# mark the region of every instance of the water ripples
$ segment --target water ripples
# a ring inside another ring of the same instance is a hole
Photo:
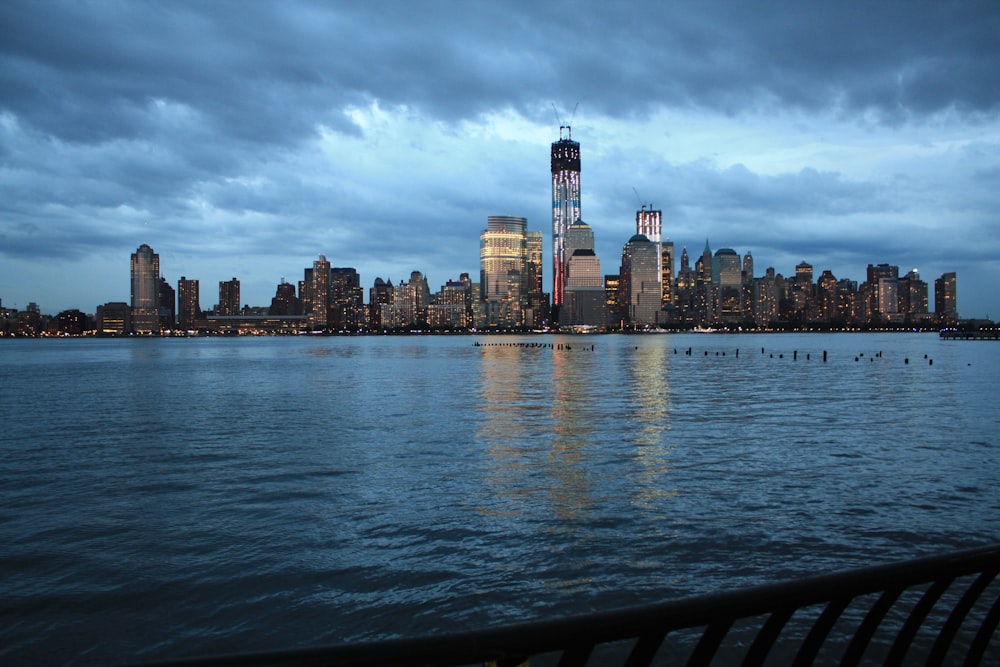
[[[1,658],[13,662],[93,664],[300,647],[452,630],[623,606],[894,560],[995,541],[1000,533],[1000,493],[994,483],[1000,418],[991,400],[1000,360],[994,348],[922,335],[670,336],[576,336],[570,350],[513,345],[477,347],[471,337],[19,341],[0,346],[2,449],[0,487]]]

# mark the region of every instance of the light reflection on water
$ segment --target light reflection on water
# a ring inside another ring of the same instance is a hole
[[[6,661],[97,664],[220,652],[276,649],[464,628],[641,603],[997,541],[1000,531],[995,378],[1000,374],[1000,348],[991,343],[943,341],[932,335],[873,335],[482,337],[8,341],[0,346],[2,453],[0,460],[0,644]]]

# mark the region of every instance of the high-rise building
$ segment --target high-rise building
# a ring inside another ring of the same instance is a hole
[[[565,249],[567,261],[571,258],[574,252],[579,249],[595,250],[595,240],[594,233],[590,225],[579,219],[572,223],[566,231],[565,240]]]
[[[754,304],[755,300],[754,291],[754,271],[753,258],[749,250],[743,256],[743,264],[741,274],[742,285],[741,288],[741,311],[743,320],[754,320],[754,315],[755,309]]]
[[[543,232],[529,230],[526,234],[527,260],[526,266],[527,278],[527,309],[524,314],[525,325],[538,330],[549,321],[549,310],[548,295],[544,292],[543,269],[544,262],[543,257],[544,239]]]
[[[712,283],[718,286],[717,295],[718,293],[717,315],[722,321],[734,323],[739,321],[742,315],[740,308],[741,304],[742,278],[740,259],[737,253],[731,248],[720,248],[713,257],[713,274]]]
[[[172,286],[161,276],[159,280],[158,309],[161,330],[172,330],[176,322],[176,293]]]
[[[953,323],[958,320],[957,301],[957,278],[955,272],[948,272],[941,275],[935,282],[934,290],[935,294],[935,314],[942,323]]]
[[[235,276],[229,281],[219,281],[219,300],[218,304],[217,315],[228,316],[235,316],[239,315],[241,310],[240,303],[240,282]]]
[[[356,331],[365,324],[363,297],[364,292],[360,285],[360,277],[355,268],[347,267],[335,267],[330,269],[330,278],[328,308],[328,328],[339,330]]]
[[[605,300],[605,283],[599,260],[594,251],[594,235],[590,226],[578,219],[570,227],[566,235],[567,272],[563,307],[560,312],[559,326],[570,326],[605,327],[608,321],[608,312]]]
[[[605,303],[608,314],[610,324],[615,327],[623,326],[626,315],[627,309],[624,304],[625,296],[622,286],[621,274],[605,274],[604,278],[605,296]]]
[[[629,323],[634,327],[640,327],[656,325],[662,299],[662,290],[660,286],[659,246],[643,235],[635,234],[625,245],[623,249],[621,271],[621,280],[627,297],[628,311],[627,315]]]
[[[527,220],[523,217],[490,215],[488,219],[488,227],[480,234],[480,297],[484,304],[488,325],[497,326],[516,327],[525,326],[524,314],[529,288],[527,233]]]
[[[469,294],[471,283],[467,274],[463,274],[460,280],[450,280],[443,286],[430,306],[428,319],[430,327],[434,329],[448,329],[465,328],[469,326]]]
[[[330,284],[330,264],[324,255],[320,255],[318,260],[314,261],[312,269],[306,269],[305,280],[305,297],[303,301],[303,314],[308,315],[311,327],[315,330],[326,330],[328,323],[328,315]]]
[[[667,309],[673,307],[675,298],[674,293],[674,243],[668,239],[661,242],[661,273],[662,295],[662,308]]]
[[[899,290],[898,295],[900,312],[912,319],[918,320],[927,319],[928,313],[928,287],[926,282],[921,280],[917,270],[913,269],[899,280]]]
[[[647,210],[644,204],[636,214],[636,234],[646,236],[648,240],[654,243],[660,243],[661,239],[662,217],[662,212],[651,207]]]
[[[272,316],[291,316],[299,314],[299,306],[295,286],[287,282],[283,277],[276,289],[276,294],[272,299],[268,314]]]
[[[159,312],[159,286],[160,272],[159,257],[148,244],[142,244],[131,256],[131,329],[134,334],[156,334],[160,333]]]
[[[195,279],[190,280],[182,276],[178,283],[178,325],[181,330],[191,330],[195,329],[195,322],[201,318],[199,288],[199,281]]]
[[[803,261],[796,265],[796,281],[801,287],[811,289],[813,276],[813,266],[803,260]]]
[[[605,300],[605,285],[600,262],[593,249],[585,248],[577,248],[569,259],[567,265],[567,278],[564,303],[560,317],[560,326],[572,326],[605,327],[608,322],[608,312]]]
[[[392,319],[391,306],[393,302],[393,295],[394,289],[391,279],[387,282],[377,276],[369,293],[369,327],[374,330],[388,329],[392,327]]]
[[[831,270],[824,270],[819,278],[816,282],[816,302],[817,308],[816,319],[822,322],[828,322],[837,319],[838,312],[837,305],[837,280]]]
[[[885,263],[875,265],[868,264],[866,271],[867,280],[865,286],[867,318],[872,319],[878,319],[884,314],[895,314],[898,310],[898,302],[896,292],[896,285],[899,275],[898,266]]]
[[[561,126],[560,131],[560,140],[551,144],[552,208],[553,280],[552,304],[555,317],[564,299],[567,257],[565,243],[565,236],[570,225],[581,217],[580,178],[581,167],[580,154],[580,144],[572,140],[570,126]]]
[[[651,242],[657,246],[657,255],[658,267],[657,272],[659,277],[661,296],[661,304],[662,306],[664,296],[663,291],[663,264],[661,240],[662,216],[662,212],[658,210],[654,210],[651,205],[647,210],[646,205],[642,205],[639,211],[636,211],[636,234],[644,236]]]

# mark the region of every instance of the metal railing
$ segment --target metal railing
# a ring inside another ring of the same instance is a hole
[[[773,664],[977,664],[998,658],[990,642],[1000,620],[1000,582],[994,582],[1000,569],[1000,547],[995,546],[800,580],[592,615],[514,625],[466,633],[279,652],[205,658],[172,664],[306,665],[532,665],[677,664],[706,665],[711,663],[752,665]]]

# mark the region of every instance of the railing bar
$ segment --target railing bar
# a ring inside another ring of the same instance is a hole
[[[826,604],[829,611],[837,606],[831,600],[852,600],[890,589],[904,589],[927,584],[942,576],[974,576],[1000,564],[1000,544],[960,552],[814,577],[797,581],[773,584],[591,615],[522,623],[474,631],[445,634],[433,637],[402,638],[362,643],[238,655],[209,656],[174,662],[189,667],[193,665],[317,665],[457,664],[478,663],[507,656],[534,655],[559,651],[582,636],[594,644],[630,639],[662,629],[667,631],[706,627],[724,620],[731,625],[735,620],[770,614],[779,608],[802,608]],[[810,634],[820,641],[809,640],[800,648],[798,660],[812,652],[816,654],[838,618],[832,614],[831,628],[822,628],[826,623],[822,616]],[[987,633],[979,650],[984,653],[991,636]],[[994,630],[998,621],[993,619],[989,632]]]
[[[948,617],[933,645],[927,660],[927,665],[934,665],[942,663],[948,650],[964,619],[990,583],[996,578],[1000,568],[992,568],[981,573],[967,589]]]
[[[830,601],[814,624],[799,650],[794,661],[795,667],[803,667],[814,664],[820,648],[834,625],[853,598],[841,598]]]
[[[875,631],[888,611],[903,591],[899,588],[885,590],[870,610],[857,630],[841,661],[841,665],[854,665],[858,664]]]
[[[762,665],[775,641],[795,611],[794,607],[776,611],[770,616],[757,634],[753,643],[744,658],[743,665],[747,667]]]
[[[557,667],[581,667],[587,663],[594,648],[594,644],[577,644],[566,649],[563,653]]]
[[[707,626],[698,644],[688,660],[688,664],[693,666],[700,667],[709,664],[722,641],[728,632],[733,623],[733,619],[727,618],[711,624]]]
[[[885,661],[885,665],[901,665],[906,654],[916,634],[934,605],[948,588],[954,580],[954,577],[945,577],[934,582],[924,593],[907,618],[896,637]]]
[[[993,634],[1000,622],[1000,598],[999,596],[992,606],[989,612],[983,621],[970,647],[964,664],[969,667],[975,666],[981,664],[982,658]]]
[[[650,665],[657,652],[665,639],[668,633],[667,631],[660,631],[641,635],[627,659],[625,663],[625,667],[644,667]]]

